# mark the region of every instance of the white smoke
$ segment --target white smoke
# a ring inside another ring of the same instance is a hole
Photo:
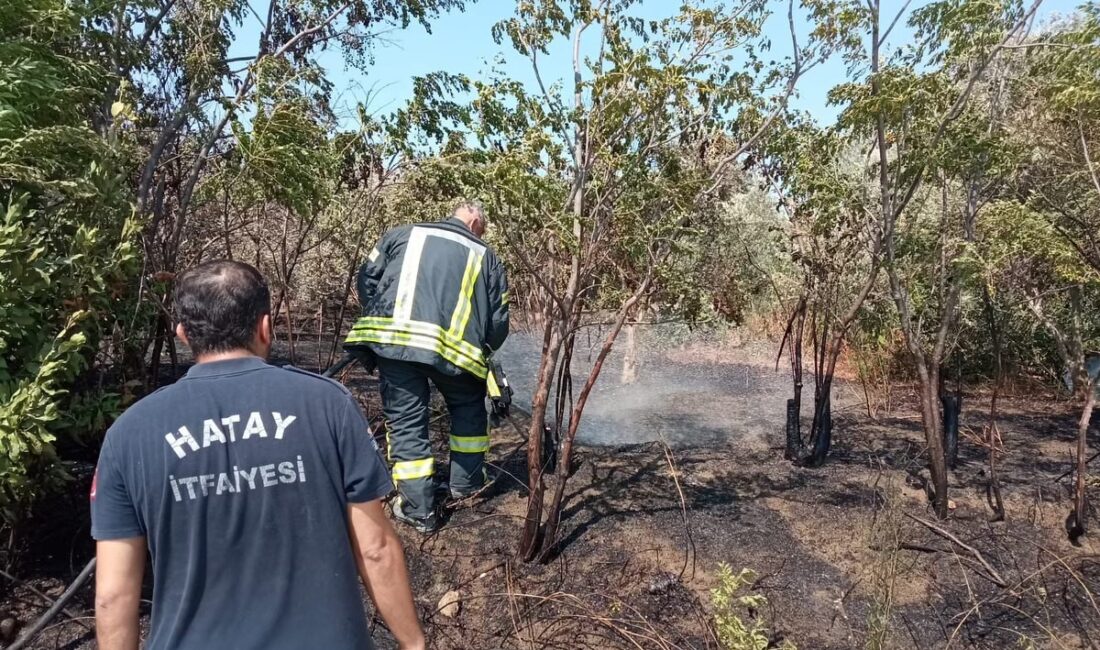
[[[691,362],[673,361],[669,353],[674,347],[660,327],[641,333],[638,354],[638,376],[634,383],[624,384],[619,381],[624,351],[618,344],[605,363],[600,377],[584,411],[578,439],[585,444],[608,445],[643,443],[663,439],[673,446],[707,446],[729,442],[757,446],[768,446],[768,436],[780,441],[785,415],[785,402],[791,390],[789,376],[784,367],[778,372],[746,351],[744,359],[723,358],[720,364],[704,360]],[[523,332],[513,334],[497,355],[516,391],[515,401],[524,409],[529,409],[538,367],[541,337]],[[591,367],[603,336],[579,337],[572,367],[574,394],[578,393]]]

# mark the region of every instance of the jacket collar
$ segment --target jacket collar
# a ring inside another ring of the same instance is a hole
[[[457,218],[452,216],[444,220],[430,225],[441,227],[457,232],[485,246],[484,241],[472,232],[466,224]]]
[[[452,216],[444,220],[442,223],[461,228],[464,231],[472,235],[473,233],[465,223],[456,217]]]
[[[194,364],[185,375],[187,379],[229,375],[270,367],[265,361],[255,356],[244,357]]]

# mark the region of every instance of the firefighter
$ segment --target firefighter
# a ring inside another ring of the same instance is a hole
[[[346,348],[367,352],[379,371],[392,473],[399,494],[392,507],[395,518],[423,533],[435,531],[441,524],[435,501],[434,463],[429,435],[429,382],[435,385],[445,401],[451,418],[449,495],[454,499],[466,498],[481,489],[488,479],[483,457],[489,448],[489,425],[485,405],[488,356],[505,342],[509,326],[508,288],[504,268],[494,252],[480,239],[486,228],[485,212],[478,203],[462,202],[446,221],[400,226],[386,233],[358,272],[358,292],[363,311],[347,339]]]

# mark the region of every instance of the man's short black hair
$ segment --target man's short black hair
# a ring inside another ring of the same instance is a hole
[[[262,275],[253,267],[247,264],[230,260],[219,260],[204,263],[187,271],[178,279],[175,290],[175,305],[178,321],[182,325],[194,356],[248,348],[253,340],[257,323],[262,316],[270,313],[270,291]]]

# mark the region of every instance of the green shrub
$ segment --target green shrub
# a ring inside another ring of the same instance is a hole
[[[106,102],[105,93],[112,81],[82,48],[81,23],[72,6],[61,0],[17,0],[0,16],[0,513],[3,523],[13,523],[36,496],[60,484],[66,477],[56,458],[55,442],[60,431],[102,421],[103,408],[116,402],[96,384],[77,392],[73,386],[95,364],[104,332],[111,332],[126,315],[123,302],[138,266],[137,229],[130,203],[122,149],[117,145],[118,128],[93,128],[94,119]]]
[[[757,575],[750,569],[742,569],[738,574],[734,575],[729,565],[720,562],[718,569],[718,586],[711,590],[711,602],[714,609],[714,617],[716,633],[723,650],[764,650],[770,646],[769,631],[759,616],[759,611],[768,604],[764,595],[739,593],[747,586],[753,585]],[[795,646],[788,641],[784,641],[780,647],[786,650],[795,650]],[[742,618],[742,614],[747,617],[747,621]]]

